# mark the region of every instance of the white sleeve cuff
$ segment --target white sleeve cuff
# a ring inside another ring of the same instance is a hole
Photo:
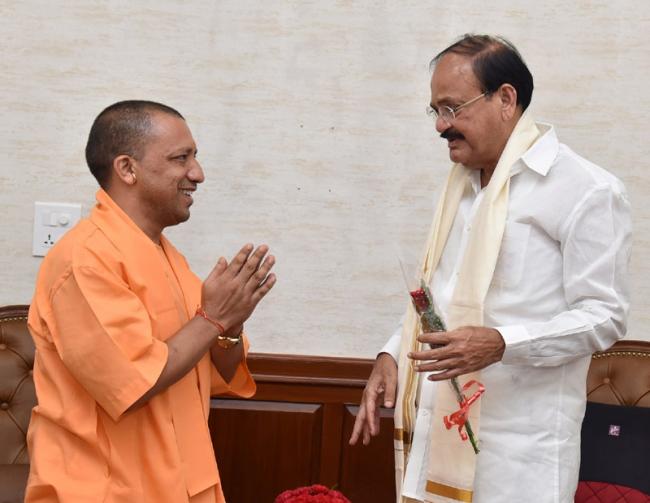
[[[396,362],[398,362],[399,358],[401,343],[401,334],[394,334],[388,341],[385,345],[381,350],[380,353],[387,353],[391,355]]]
[[[494,327],[501,335],[505,343],[505,348],[502,359],[502,363],[507,364],[517,364],[524,363],[529,357],[530,347],[529,342],[531,338],[525,326],[521,325],[510,325],[512,326]]]

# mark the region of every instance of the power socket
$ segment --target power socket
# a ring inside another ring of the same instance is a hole
[[[55,203],[35,202],[32,256],[45,256],[51,247],[71,228],[81,219],[81,204],[75,203]]]

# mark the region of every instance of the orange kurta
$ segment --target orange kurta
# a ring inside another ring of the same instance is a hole
[[[191,317],[200,301],[201,280],[191,272],[184,258],[163,236],[160,248],[148,238],[102,189],[91,215],[68,232],[48,254],[40,269],[28,323],[37,348],[33,374],[39,403],[33,411],[28,434],[31,468],[25,502],[105,503],[211,503],[224,501],[207,423],[210,394],[223,393],[249,397],[256,388],[244,361],[229,384],[223,381],[206,353],[194,369],[165,391],[152,398],[144,407],[125,414],[126,409],[155,384],[167,360],[167,340]]]

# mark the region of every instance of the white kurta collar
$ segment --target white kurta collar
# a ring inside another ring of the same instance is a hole
[[[545,123],[536,123],[542,135],[524,154],[521,159],[526,166],[542,176],[546,176],[552,164],[556,157],[559,150],[559,142],[553,126]]]
[[[559,151],[559,141],[556,135],[554,127],[550,124],[537,122],[536,124],[540,131],[541,135],[539,139],[525,152],[519,160],[512,165],[510,175],[513,176],[519,173],[526,167],[543,176],[547,175],[549,170]],[[477,195],[481,190],[480,179],[480,171],[477,169],[470,179],[472,188]]]

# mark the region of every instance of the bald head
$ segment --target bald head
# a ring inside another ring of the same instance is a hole
[[[146,144],[152,132],[152,118],[154,114],[161,113],[183,118],[179,112],[172,108],[156,102],[139,100],[117,102],[103,110],[96,118],[91,128],[85,152],[88,166],[102,188],[107,189],[110,183],[113,160],[120,155],[127,155],[137,160],[141,159]]]

